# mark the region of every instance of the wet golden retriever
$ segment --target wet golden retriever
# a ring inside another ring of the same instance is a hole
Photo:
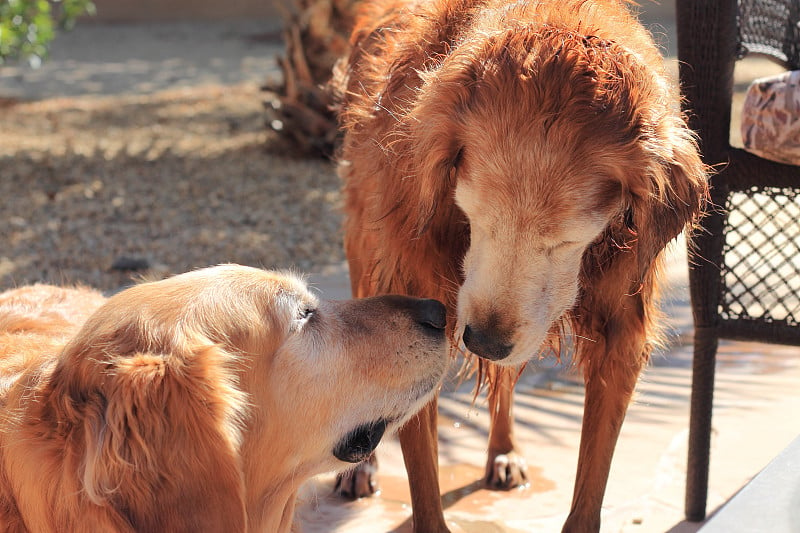
[[[357,462],[372,452],[385,431],[392,431],[430,398],[447,365],[444,307],[437,301],[391,296],[352,301],[319,301],[298,277],[228,264],[130,288],[106,300],[94,291],[37,285],[0,294],[0,529],[5,532],[198,532],[289,531],[297,487],[310,476]]]
[[[489,404],[492,422],[486,473],[488,485],[504,488],[526,483],[513,438],[511,389],[519,366],[551,347],[557,352],[569,331],[585,378],[586,398],[574,496],[564,531],[596,531],[613,451],[638,375],[648,359],[657,331],[657,280],[663,248],[698,217],[707,193],[706,172],[655,44],[623,2],[612,0],[365,0],[351,38],[350,55],[339,63],[332,83],[344,136],[338,171],[344,181],[346,215],[345,242],[355,296],[396,293],[441,299],[450,309],[449,334],[482,359],[481,370],[490,377]],[[415,531],[445,531],[437,481],[436,402],[421,411],[421,421],[401,429],[400,436],[411,485]],[[370,482],[355,476],[343,490],[364,495]]]

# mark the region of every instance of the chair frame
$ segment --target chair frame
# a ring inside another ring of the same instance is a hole
[[[698,133],[704,161],[716,169],[711,184],[711,208],[692,237],[689,258],[690,290],[695,327],[685,514],[688,521],[705,520],[707,502],[712,414],[716,355],[720,338],[783,344],[800,345],[800,328],[782,322],[724,317],[720,314],[723,286],[721,275],[725,257],[723,252],[727,215],[723,210],[731,194],[739,192],[747,193],[762,188],[800,188],[800,168],[767,160],[730,145],[730,130],[734,67],[741,53],[737,24],[737,0],[676,0],[679,70],[680,79],[691,127]]]

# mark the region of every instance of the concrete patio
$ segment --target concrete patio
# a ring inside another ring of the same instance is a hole
[[[569,509],[577,459],[583,397],[580,377],[571,369],[545,363],[530,365],[517,387],[515,410],[519,448],[528,463],[531,486],[523,491],[495,492],[481,488],[489,419],[483,395],[473,404],[470,384],[446,383],[440,399],[440,479],[446,516],[453,530],[470,533],[559,531]],[[605,497],[602,532],[658,532],[687,533],[699,530],[703,523],[685,523],[683,514],[692,351],[692,329],[685,246],[681,241],[670,251],[666,308],[670,323],[670,347],[657,353],[641,379],[620,436]],[[722,341],[718,355],[708,508],[709,515],[730,498],[800,433],[800,350],[794,347]],[[326,475],[306,485],[297,514],[304,532],[346,531],[350,532],[409,531],[411,510],[400,447],[396,440],[387,440],[379,448],[381,495],[349,503],[332,496],[333,478]],[[325,297],[344,298],[349,293],[345,274],[311,277]]]

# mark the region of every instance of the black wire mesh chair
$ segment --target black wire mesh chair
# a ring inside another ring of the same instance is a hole
[[[734,63],[749,53],[766,54],[789,69],[800,69],[800,0],[676,0],[679,70],[692,128],[698,132],[705,162],[720,169],[711,179],[713,204],[719,207],[708,214],[693,238],[696,246],[690,253],[690,288],[695,326],[693,372],[685,513],[689,521],[702,521],[706,514],[715,363],[719,338],[800,345],[800,167],[771,162],[729,144]]]

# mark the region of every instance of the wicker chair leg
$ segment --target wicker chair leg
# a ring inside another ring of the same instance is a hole
[[[716,355],[718,344],[717,332],[712,328],[697,328],[695,332],[692,387],[691,399],[685,511],[687,521],[698,522],[705,519],[708,487],[711,430]]]

